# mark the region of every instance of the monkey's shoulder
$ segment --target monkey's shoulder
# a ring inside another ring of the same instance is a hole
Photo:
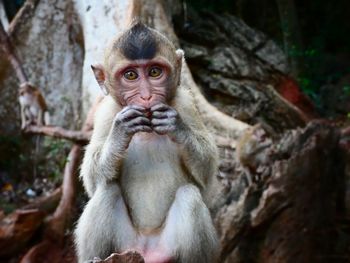
[[[177,90],[174,101],[176,105],[180,105],[188,107],[194,104],[194,96],[192,91],[189,87],[185,87],[182,85],[180,85]]]
[[[192,89],[188,87],[184,87],[180,86],[177,92],[174,103],[177,110],[182,119],[188,126],[192,127],[193,131],[198,131],[202,134],[207,134],[207,130],[205,126],[201,115],[199,111],[197,103],[193,93]]]
[[[112,122],[112,121],[117,113],[121,110],[121,108],[115,101],[111,96],[105,96],[100,103],[96,111],[94,118],[94,122],[98,124],[100,123],[104,125],[105,125],[106,122]]]

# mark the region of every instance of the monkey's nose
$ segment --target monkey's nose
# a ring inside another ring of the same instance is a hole
[[[148,95],[141,95],[141,99],[146,101],[150,101],[152,97],[152,95],[150,94]]]
[[[147,101],[151,100],[152,96],[152,92],[151,92],[149,87],[143,87],[140,92],[140,96],[142,100]]]

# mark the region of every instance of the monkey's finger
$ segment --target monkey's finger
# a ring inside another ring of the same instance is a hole
[[[128,111],[121,113],[120,117],[122,121],[126,121],[134,118],[143,116],[146,115],[142,112],[138,110],[133,109],[129,109]]]
[[[127,106],[120,111],[120,114],[124,114],[130,111],[134,110],[144,113],[148,110],[146,108],[138,105],[129,105],[131,106]]]
[[[162,119],[152,119],[151,123],[152,123],[153,126],[162,126],[171,125],[175,125],[176,121],[176,118],[166,118]]]
[[[152,112],[152,118],[170,118],[175,117],[179,114],[174,110],[170,110],[166,111],[156,111]]]
[[[128,130],[129,135],[130,134],[134,134],[138,132],[151,132],[153,131],[151,127],[147,126],[139,125],[140,126],[136,126]]]
[[[166,111],[170,109],[171,107],[163,103],[158,103],[160,104],[157,104],[152,107],[151,107],[150,111],[151,109],[151,112],[158,111]]]
[[[145,107],[138,105],[132,105],[128,106],[129,108],[137,110],[143,112],[147,112],[148,108],[147,110]]]
[[[144,117],[138,117],[133,119],[132,119],[126,123],[128,127],[133,127],[139,125],[147,126],[151,126],[151,122],[148,118]]]
[[[175,130],[175,126],[171,125],[167,125],[165,126],[158,126],[153,128],[153,129],[157,134],[161,134],[161,135],[171,132]]]
[[[121,112],[125,112],[131,109],[133,109],[141,111],[146,111],[146,108],[142,106],[138,105],[136,105],[132,104],[134,105],[129,105],[125,107],[121,110]]]

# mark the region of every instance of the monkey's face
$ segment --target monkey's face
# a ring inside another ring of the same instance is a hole
[[[174,85],[172,83],[172,77],[173,69],[169,62],[163,58],[159,57],[149,60],[144,59],[132,61],[125,61],[125,63],[119,64],[113,75],[114,81],[110,81],[111,87],[111,93],[114,94],[118,101],[122,106],[131,105],[138,105],[146,108],[150,108],[159,103],[168,103],[173,94]]]
[[[32,95],[34,92],[36,88],[27,83],[22,83],[24,84],[21,84],[19,91],[19,95],[21,96]]]
[[[96,78],[104,93],[109,92],[121,106],[134,105],[138,105],[146,108],[150,108],[159,103],[163,103],[170,104],[175,95],[176,89],[179,85],[180,79],[181,65],[183,57],[183,51],[175,49],[174,45],[164,36],[159,32],[149,28],[139,22],[123,33],[113,41],[105,54],[104,65],[92,66]]]

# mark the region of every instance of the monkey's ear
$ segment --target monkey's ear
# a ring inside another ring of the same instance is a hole
[[[95,77],[97,81],[100,86],[103,85],[104,85],[105,79],[105,75],[103,66],[99,64],[95,65],[91,65],[91,67],[94,73]]]
[[[91,65],[91,67],[94,73],[96,79],[101,89],[104,94],[104,95],[108,95],[108,91],[105,85],[105,74],[104,67],[102,65],[98,64],[96,65]]]
[[[181,66],[182,65],[182,61],[184,57],[184,51],[182,49],[178,49],[176,50],[177,64]]]
[[[177,73],[177,86],[179,86],[181,81],[181,74],[182,66],[182,62],[184,58],[184,51],[181,49],[177,49],[175,53],[176,53],[176,57],[177,71],[176,69]]]

